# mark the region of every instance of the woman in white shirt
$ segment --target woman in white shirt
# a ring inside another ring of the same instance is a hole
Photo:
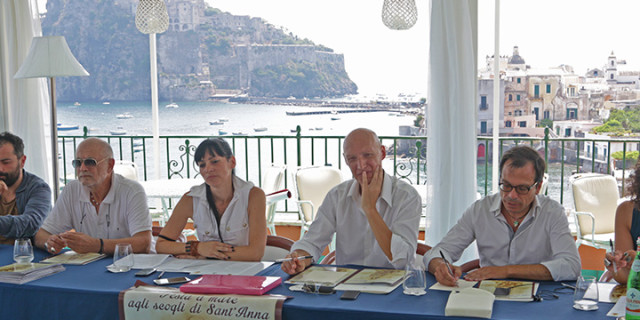
[[[204,140],[196,149],[194,158],[199,167],[199,171],[205,182],[201,185],[195,186],[181,198],[175,207],[169,220],[159,235],[156,247],[157,253],[169,253],[180,257],[199,258],[214,258],[224,260],[258,261],[262,258],[266,244],[265,194],[260,188],[235,176],[236,160],[227,141],[218,138]],[[176,241],[185,227],[189,218],[193,220],[199,241],[190,241],[182,243]]]

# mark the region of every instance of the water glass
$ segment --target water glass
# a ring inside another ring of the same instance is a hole
[[[426,294],[426,278],[425,269],[423,265],[421,259],[416,261],[407,263],[405,270],[405,274],[403,284],[403,293],[407,295],[413,295],[418,296]]]
[[[120,244],[116,244],[114,253],[113,258],[113,268],[115,272],[124,272],[128,271],[132,268],[134,264],[133,253],[131,245],[132,244],[122,243]]]
[[[586,311],[598,310],[598,288],[597,281],[595,276],[579,276],[576,284],[573,301],[574,301],[573,307],[576,309]]]
[[[30,239],[16,239],[14,243],[14,249],[13,253],[14,261],[19,264],[26,264],[30,263],[34,258],[33,248]]]

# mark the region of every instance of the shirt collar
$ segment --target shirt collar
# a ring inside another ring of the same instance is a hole
[[[494,197],[491,202],[490,207],[490,212],[494,212],[492,213],[497,217],[501,215],[501,197],[500,193],[493,195]],[[531,213],[531,216],[535,218],[540,210],[541,206],[539,201],[538,198],[540,195],[536,195],[533,202],[533,206],[531,208],[528,213]]]
[[[111,177],[111,185],[109,190],[107,194],[101,202],[102,203],[108,203],[110,204],[114,202],[115,192],[114,190],[116,185],[116,178],[117,174],[112,172]],[[79,200],[82,202],[86,202],[91,203],[90,198],[90,193],[89,188],[83,185],[82,186],[81,190],[82,189]]]

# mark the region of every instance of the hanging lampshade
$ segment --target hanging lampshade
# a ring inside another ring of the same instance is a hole
[[[136,11],[135,20],[136,28],[141,32],[145,34],[161,33],[167,30],[169,25],[169,19],[166,6],[163,0],[140,0]]]
[[[416,23],[418,16],[415,0],[384,0],[382,15],[382,21],[387,27],[393,30],[406,30],[411,28]]]

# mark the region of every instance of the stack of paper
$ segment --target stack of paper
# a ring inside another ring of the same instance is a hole
[[[482,280],[479,285],[479,289],[485,290],[495,295],[495,299],[498,300],[519,301],[524,302],[533,301],[534,295],[536,294],[539,284],[529,281],[520,281],[498,280]]]
[[[84,265],[89,263],[106,257],[106,254],[92,253],[77,253],[74,251],[70,250],[63,253],[45,259],[40,262],[45,263],[63,264],[78,265]]]
[[[467,288],[465,289],[452,291],[447,302],[445,309],[445,316],[459,316],[472,317],[491,318],[493,305],[495,299],[494,295],[484,290],[473,288]]]
[[[45,264],[41,263],[19,264],[12,264],[0,267],[0,282],[3,282],[15,284],[21,284],[41,278],[65,270],[64,266],[60,264]]]

